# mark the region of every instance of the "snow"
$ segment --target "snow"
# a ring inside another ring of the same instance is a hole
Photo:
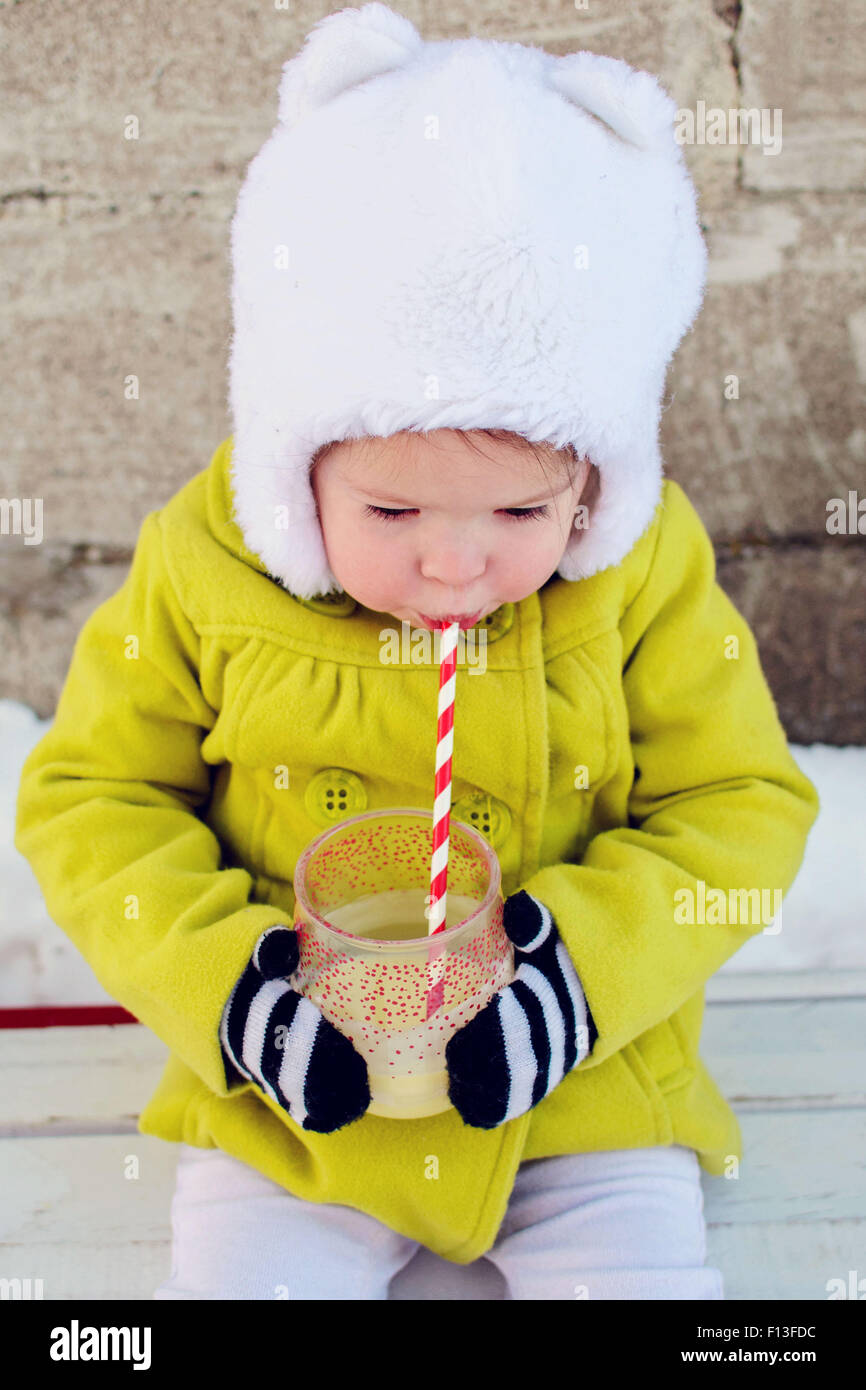
[[[791,744],[792,756],[817,789],[822,806],[809,838],[802,867],[774,925],[750,939],[718,972],[840,970],[866,968],[866,932],[862,929],[866,894],[866,817],[864,813],[866,778],[866,747],[803,746]],[[112,1002],[82,956],[49,916],[30,866],[13,846],[15,804],[22,765],[29,751],[50,726],[22,703],[0,699],[0,1007]]]

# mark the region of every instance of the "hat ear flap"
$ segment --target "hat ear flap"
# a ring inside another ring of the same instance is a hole
[[[626,142],[646,151],[666,151],[674,142],[673,125],[677,111],[676,104],[651,73],[633,68],[623,60],[585,51],[554,58],[549,77],[550,84],[569,100],[593,114]]]
[[[326,16],[310,31],[300,52],[283,65],[279,96],[279,123],[290,127],[308,111],[326,103],[342,92],[372,77],[402,66],[416,54],[424,42],[411,22],[381,3],[369,3],[357,9],[348,8]]]

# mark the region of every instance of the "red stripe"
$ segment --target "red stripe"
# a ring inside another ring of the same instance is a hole
[[[440,980],[428,993],[426,1015],[428,1019],[441,1007],[444,1001],[444,980]]]
[[[57,1006],[48,1005],[17,1008],[0,1008],[0,1029],[138,1023],[135,1017],[119,1005],[79,1005]]]
[[[434,780],[434,799],[438,799],[439,795],[444,791],[451,779],[452,770],[450,757],[436,774]],[[439,820],[434,822],[434,826],[441,823],[442,815],[440,815]]]
[[[434,823],[433,828],[433,852],[442,845],[447,837],[450,820],[450,806],[439,817]]]
[[[438,716],[436,742],[437,758],[441,743],[454,727],[454,699],[452,698]],[[450,807],[433,823],[432,850],[434,854],[449,839]],[[434,802],[452,781],[452,759],[450,755],[435,771],[434,786]],[[456,671],[457,647],[440,663],[440,671],[439,694]],[[431,883],[431,907],[439,902],[446,892],[447,884],[447,862]],[[442,1006],[444,983],[440,981],[428,994],[427,1005],[427,1018]],[[446,930],[443,921],[430,935]],[[445,631],[450,624],[441,623],[441,631]]]

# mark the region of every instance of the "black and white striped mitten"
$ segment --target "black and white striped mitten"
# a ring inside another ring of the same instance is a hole
[[[449,1077],[449,1098],[467,1125],[492,1129],[534,1108],[575,1067],[591,1053],[598,1034],[579,979],[549,909],[523,889],[505,900],[502,925],[515,947],[515,977],[476,1016],[454,1034],[446,1046],[446,1065]]]
[[[367,1064],[348,1037],[339,1032],[312,1002],[290,987],[286,979],[298,969],[299,949],[295,930],[281,925],[268,928],[257,941],[252,956],[228,999],[220,1022],[220,1039],[227,1086],[245,1078],[264,1091],[304,1129],[322,1133],[332,1132],[363,1116],[371,1101]]]

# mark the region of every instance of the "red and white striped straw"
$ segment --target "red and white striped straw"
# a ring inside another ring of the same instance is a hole
[[[455,690],[456,686],[456,652],[460,624],[443,622],[440,626],[440,665],[433,818],[433,849],[431,865],[431,885],[428,936],[445,930],[447,904],[447,883]],[[443,1004],[445,951],[428,961],[427,1019]]]

